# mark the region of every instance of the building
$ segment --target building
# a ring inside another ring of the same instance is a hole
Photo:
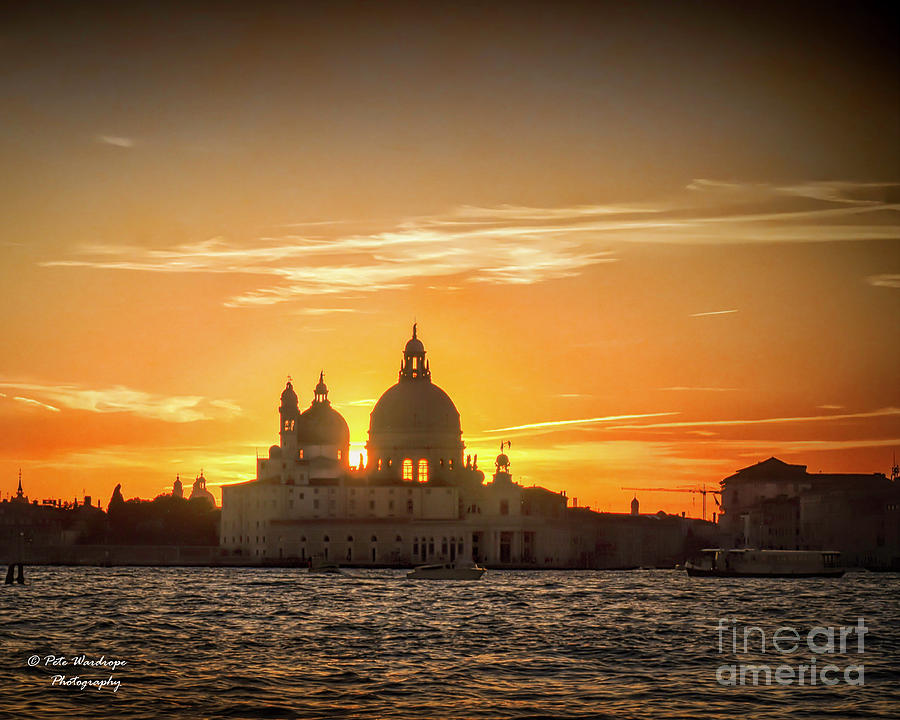
[[[200,475],[195,478],[189,500],[193,501],[198,500],[207,504],[211,507],[215,508],[215,500],[213,495],[206,487],[206,480],[201,469]],[[173,491],[172,496],[180,498],[183,494],[180,478],[176,478],[176,483],[173,487]]]
[[[223,487],[220,544],[226,557],[262,563],[304,563],[313,558],[357,565],[405,565],[462,559],[509,567],[617,567],[656,563],[657,555],[646,560],[644,535],[634,527],[661,528],[661,518],[624,516],[624,526],[616,516],[568,507],[567,495],[538,487],[524,487],[513,480],[510,457],[500,447],[489,482],[478,466],[478,458],[465,453],[459,412],[450,397],[434,382],[425,349],[415,326],[404,349],[397,382],[383,393],[371,412],[366,463],[350,464],[348,423],[330,404],[324,373],[320,373],[310,406],[301,413],[297,394],[290,379],[281,395],[279,409],[279,444],[271,446],[267,457],[258,459],[255,480]],[[658,543],[666,558],[679,556],[681,545],[668,535],[666,541]],[[676,520],[675,534],[683,540],[687,525]]]
[[[897,511],[900,491],[896,478],[888,478],[883,474],[844,474],[808,473],[806,465],[791,465],[773,457],[755,465],[744,468],[722,481],[722,504],[720,522],[730,546],[793,550],[835,549],[840,551],[846,565],[877,568],[900,567],[900,516]]]
[[[85,496],[80,504],[76,498],[71,502],[60,499],[29,500],[23,489],[20,470],[17,490],[15,496],[0,503],[0,563],[42,561],[54,553],[57,548],[72,546],[85,531],[103,514],[99,507],[94,507],[90,496]]]

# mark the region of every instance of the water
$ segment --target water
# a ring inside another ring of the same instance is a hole
[[[303,570],[175,568],[30,568],[30,585],[1,588],[0,714],[6,717],[229,718],[728,718],[896,718],[900,712],[900,574],[850,574],[839,580],[694,579],[675,571],[591,572],[490,572],[479,582],[406,581],[399,570],[349,570],[350,576],[309,576]],[[848,640],[849,655],[817,656],[819,667],[831,661],[840,668],[864,663],[864,686],[822,686],[721,686],[715,672],[722,663],[809,663],[810,651],[778,656],[771,649],[735,658],[725,633],[724,655],[718,652],[717,621],[725,617],[772,632],[780,626],[793,626],[805,637],[811,626],[855,625],[859,616],[866,619],[865,653],[857,655],[855,638]],[[118,689],[51,685],[54,675],[119,681]],[[87,659],[125,660],[120,668],[74,666],[73,657],[84,654]],[[47,655],[66,656],[69,666],[46,666]],[[27,666],[32,655],[41,657],[37,667]]]

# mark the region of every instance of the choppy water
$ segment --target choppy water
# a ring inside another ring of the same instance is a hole
[[[896,718],[900,712],[900,575],[852,574],[839,580],[693,579],[677,571],[589,572],[489,572],[480,583],[407,582],[399,570],[351,570],[349,577],[311,576],[300,570],[149,568],[31,568],[29,586],[0,587],[0,713],[7,717],[230,718],[785,718]],[[727,635],[720,655],[717,622],[726,617],[773,632],[778,626],[792,626],[805,635],[812,626],[853,625],[866,618],[865,653],[817,657],[820,666],[865,664],[864,686],[834,685],[724,687],[717,683],[716,668],[725,663],[808,663],[809,651],[780,656],[770,651],[735,658]],[[119,681],[119,689],[52,685],[54,675]],[[88,659],[125,660],[120,668],[73,666],[73,658],[82,654]],[[47,655],[66,656],[69,666],[47,667]],[[35,668],[27,664],[33,654],[41,659]]]

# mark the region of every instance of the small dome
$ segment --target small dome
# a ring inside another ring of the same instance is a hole
[[[298,440],[301,445],[336,445],[342,447],[349,445],[349,427],[343,416],[327,403],[314,403],[300,415],[298,426]]]
[[[214,508],[216,507],[214,496],[207,489],[193,489],[189,499],[193,501],[197,500],[205,502],[210,506]]]
[[[419,355],[424,354],[425,351],[423,343],[417,338],[417,323],[414,323],[412,337],[406,344],[404,353],[407,355]]]
[[[194,481],[191,494],[189,498],[191,500],[199,500],[208,503],[212,508],[216,507],[215,499],[211,492],[206,489],[206,480],[201,471],[201,473]]]
[[[278,445],[272,445],[269,449],[269,458],[276,458],[281,457],[282,453],[282,448]]]
[[[496,465],[500,467],[504,467],[509,466],[510,462],[508,456],[502,453],[496,457]]]
[[[419,339],[414,337],[410,339],[407,343],[405,347],[405,354],[411,355],[415,355],[422,354],[425,352],[423,343]]]

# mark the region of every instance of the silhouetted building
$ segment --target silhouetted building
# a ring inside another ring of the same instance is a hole
[[[491,480],[487,484],[475,458],[464,455],[460,416],[451,398],[432,381],[430,365],[414,324],[412,337],[405,346],[397,383],[384,392],[371,413],[366,466],[349,464],[349,431],[346,421],[330,404],[322,372],[310,407],[300,414],[299,401],[290,380],[282,393],[279,409],[280,444],[271,446],[267,458],[258,459],[256,480],[222,487],[221,545],[225,553],[263,563],[316,558],[355,564],[412,564],[465,558],[496,565],[532,567],[616,567],[674,562],[680,557],[690,525],[679,518],[629,518],[623,526],[618,516],[568,508],[567,496],[538,487],[523,487],[511,479],[510,460],[501,447]]]
[[[206,488],[206,480],[201,469],[200,475],[195,480],[192,487],[192,491],[189,500],[193,501],[198,500],[205,502],[212,508],[216,507],[214,496]]]
[[[24,493],[20,471],[17,493],[12,499],[0,501],[0,562],[30,562],[46,557],[48,549],[74,544],[96,518],[103,515],[101,510],[90,505],[89,498],[80,504],[76,499],[71,502],[59,500],[30,501]]]
[[[841,551],[843,562],[851,566],[884,567],[900,566],[900,520],[897,509],[900,491],[896,482],[881,474],[808,474],[806,465],[790,465],[774,457],[743,469],[722,481],[722,508],[720,523],[732,546],[793,550],[835,549]]]
[[[173,486],[172,497],[183,498],[183,486],[179,476],[176,476],[176,480],[174,481]]]

